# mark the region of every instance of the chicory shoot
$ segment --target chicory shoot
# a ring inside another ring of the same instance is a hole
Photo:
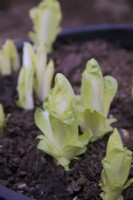
[[[45,47],[41,45],[37,50],[35,54],[34,55],[35,62],[34,65],[35,69],[34,86],[35,92],[39,100],[42,101],[47,97],[49,92],[51,88],[51,85],[54,74],[54,65],[53,60],[50,60],[48,64],[47,63],[47,56],[46,49]]]
[[[7,116],[6,118],[4,111],[3,106],[4,105],[0,104],[0,133],[3,133],[3,131],[5,127],[7,120]]]
[[[112,135],[110,137],[107,146],[106,155],[104,159],[102,161],[103,168],[101,176],[101,180],[100,185],[103,192],[100,195],[103,200],[124,200],[123,196],[122,195],[122,191],[128,187],[133,181],[133,178],[127,180],[131,166],[132,154],[132,152],[125,147],[123,147],[123,144],[121,138],[117,129],[114,129],[114,131]]]
[[[17,105],[20,107],[26,109],[24,110],[29,110],[34,108],[33,91],[34,72],[34,61],[33,63],[34,52],[31,44],[27,43],[24,43],[23,52],[23,66],[21,68],[18,79],[17,92],[18,90],[18,98]]]
[[[62,15],[60,5],[58,1],[59,0],[43,0],[39,5],[31,9],[29,13],[31,19],[33,23],[33,32],[30,32],[29,35],[35,46],[36,47],[37,47],[43,44],[48,52],[50,52],[52,48],[53,43],[55,40],[60,30],[60,28],[59,26],[61,21]]]
[[[49,95],[47,99],[45,99],[44,104],[44,108],[45,110],[38,108],[35,113],[35,122],[38,128],[41,130],[42,134],[37,137],[40,140],[38,144],[37,148],[54,157],[58,164],[62,165],[65,169],[65,170],[69,170],[69,165],[71,160],[82,154],[86,151],[86,146],[88,143],[90,138],[87,132],[85,132],[81,135],[78,134],[78,125],[76,120],[74,116],[72,104],[75,95],[71,86],[67,79],[61,74],[57,74],[55,78],[55,87],[51,90]]]
[[[75,115],[80,126],[83,131],[87,131],[91,136],[91,141],[94,141],[102,137],[108,132],[112,130],[111,123],[115,122],[117,120],[113,118],[107,119],[108,116],[110,105],[116,93],[117,89],[117,83],[116,79],[111,76],[107,76],[103,77],[101,70],[99,65],[95,59],[92,59],[87,62],[87,64],[86,68],[82,75],[81,91],[81,95],[77,95],[75,99],[74,104]]]
[[[12,71],[16,71],[19,67],[20,65],[19,58],[16,47],[15,46],[14,41],[10,39],[7,39],[4,45],[1,47],[0,52],[0,74],[3,75],[11,75]]]

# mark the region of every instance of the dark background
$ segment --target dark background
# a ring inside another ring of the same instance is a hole
[[[60,0],[63,13],[63,17],[62,26],[64,28],[73,27],[77,27],[83,25],[91,24],[108,23],[129,23],[133,22],[133,0]],[[20,39],[24,39],[28,37],[27,35],[28,31],[30,31],[32,27],[31,22],[28,16],[28,12],[30,8],[36,5],[41,1],[37,0],[0,0],[0,42],[1,42],[7,38]]]

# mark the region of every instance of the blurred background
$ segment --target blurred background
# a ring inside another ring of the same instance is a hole
[[[63,13],[63,17],[62,26],[63,28],[74,27],[78,27],[84,25],[94,24],[109,23],[132,23],[133,21],[133,0],[78,0],[60,0],[61,5]],[[32,25],[30,20],[28,14],[29,9],[36,5],[41,1],[37,0],[0,0],[0,40],[5,40],[6,38],[21,39],[25,39],[28,37],[27,34],[32,28]]]

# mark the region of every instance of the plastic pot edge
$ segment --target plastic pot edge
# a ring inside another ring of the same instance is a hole
[[[133,33],[133,24],[104,24],[100,25],[96,25],[82,26],[77,28],[63,29],[59,34],[56,41],[59,43],[62,43],[69,40],[76,41],[86,41],[100,39],[105,39],[111,42],[116,42],[116,40],[119,44],[128,49],[133,49],[133,39],[132,41]],[[16,43],[16,47],[19,49],[17,50],[22,50],[23,44],[25,42],[32,42],[29,40],[17,41]]]
[[[0,200],[36,200],[34,199],[33,199],[24,195],[21,194],[12,190],[0,185]]]

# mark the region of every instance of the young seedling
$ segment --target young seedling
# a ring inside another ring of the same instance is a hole
[[[62,17],[60,5],[58,1],[56,0],[43,0],[38,6],[31,9],[29,13],[31,19],[33,23],[33,32],[30,32],[29,35],[35,46],[36,47],[37,47],[43,44],[48,52],[50,52],[52,48],[53,43],[55,40],[60,30],[60,27],[59,27],[61,20]]]
[[[5,127],[7,121],[7,117],[6,119],[4,111],[2,104],[0,104],[0,133],[3,133],[3,131]]]
[[[4,45],[1,47],[0,52],[0,74],[3,75],[11,75],[12,71],[16,71],[19,67],[20,65],[19,58],[15,45],[13,40],[7,39]]]
[[[82,75],[81,94],[81,95],[76,97],[74,104],[75,115],[81,128],[83,131],[87,131],[91,136],[91,141],[94,141],[102,137],[108,132],[112,130],[111,123],[115,122],[117,120],[113,118],[109,119],[107,118],[110,106],[111,103],[116,93],[117,89],[117,81],[111,76],[107,76],[103,77],[100,67],[96,61],[96,60],[92,59],[87,62],[87,64],[86,68]]]
[[[34,108],[33,95],[33,87],[34,69],[34,64],[33,60],[34,56],[34,52],[32,47],[29,43],[25,43],[24,45],[23,52],[23,65],[20,71],[18,79],[18,83],[17,88],[18,94],[19,100],[18,98],[17,104],[18,106],[27,110],[33,109]]]
[[[123,144],[118,131],[117,129],[114,129],[114,131],[112,135],[110,136],[107,147],[106,156],[102,161],[103,168],[101,176],[101,182],[100,184],[101,188],[103,191],[100,195],[103,200],[124,200],[123,196],[122,195],[122,191],[128,187],[133,181],[133,178],[127,180],[129,173],[131,165],[132,156],[132,152],[125,147],[123,147]]]
[[[58,164],[62,165],[65,169],[66,170],[68,170],[70,161],[71,160],[75,158],[86,151],[86,146],[88,143],[90,138],[89,137],[88,133],[86,132],[81,135],[78,134],[78,126],[77,122],[74,117],[72,105],[72,102],[74,98],[74,93],[70,84],[66,78],[61,74],[57,74],[55,78],[55,87],[51,90],[49,95],[47,99],[45,99],[44,104],[45,111],[39,108],[36,110],[35,115],[35,122],[38,127],[42,132],[43,134],[40,135],[36,138],[40,139],[37,148],[45,152],[53,157],[54,157]]]

